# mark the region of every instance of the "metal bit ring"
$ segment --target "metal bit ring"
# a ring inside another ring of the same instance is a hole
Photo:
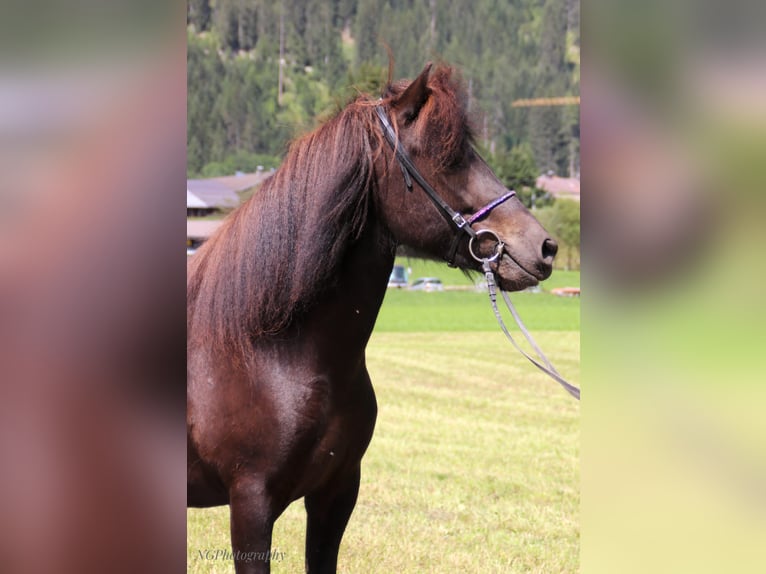
[[[469,242],[469,252],[474,259],[480,263],[496,261],[501,255],[504,248],[504,243],[494,231],[487,229],[484,229],[477,231],[475,236],[472,236]],[[497,243],[494,254],[490,257],[482,257],[480,253],[475,253],[474,248],[474,241],[479,238],[483,234],[491,234],[495,239]]]

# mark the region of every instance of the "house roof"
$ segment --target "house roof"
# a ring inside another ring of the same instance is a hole
[[[262,172],[204,179],[187,179],[187,208],[196,207],[223,208],[233,208],[238,206],[240,202],[237,192],[243,191],[258,185],[272,174],[267,171]],[[201,202],[205,205],[192,205],[189,201]]]
[[[564,178],[554,175],[550,175],[544,174],[537,178],[536,183],[536,187],[548,192],[556,198],[567,198],[580,201],[580,180],[575,178]]]
[[[227,187],[233,191],[238,192],[243,191],[260,184],[271,175],[271,171],[263,171],[255,173],[237,173],[236,175],[213,178],[213,180]]]
[[[187,208],[205,208],[210,207],[196,195],[187,189]]]
[[[235,208],[239,203],[239,198],[236,193],[226,186],[214,180],[208,179],[203,180],[187,180],[187,191],[200,200],[208,207],[212,207]]]

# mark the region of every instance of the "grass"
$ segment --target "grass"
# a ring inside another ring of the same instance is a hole
[[[342,543],[339,559],[339,573],[383,572],[422,573],[464,572],[543,573],[573,573],[579,571],[579,407],[558,385],[537,371],[505,341],[495,324],[485,296],[472,292],[417,293],[390,290],[368,349],[368,365],[378,397],[379,413],[375,434],[364,460],[360,496]],[[517,293],[513,299],[538,342],[564,375],[579,384],[579,299],[560,298],[544,293]],[[198,550],[229,548],[228,507],[188,511],[188,571],[194,573],[233,572],[231,561],[199,559]],[[302,501],[296,501],[278,521],[274,532],[273,549],[284,553],[283,559],[272,563],[273,573],[302,572],[305,517]],[[567,285],[579,285],[579,273],[566,278]]]
[[[425,332],[458,331],[466,332],[493,331],[500,332],[487,294],[473,291],[414,292],[389,288],[376,324],[376,332]],[[580,312],[579,299],[560,297],[547,293],[523,293],[511,294],[511,299],[529,330],[580,331]],[[503,314],[507,327],[517,329],[509,313]],[[504,303],[499,299],[499,306],[504,309]]]
[[[419,277],[439,277],[445,285],[454,286],[471,286],[482,279],[481,274],[477,273],[468,278],[460,269],[450,268],[445,262],[403,257],[397,257],[395,264],[400,265],[410,269],[409,279],[411,283]],[[560,270],[556,269],[550,278],[541,284],[542,290],[549,290],[557,287],[580,286],[580,272]]]

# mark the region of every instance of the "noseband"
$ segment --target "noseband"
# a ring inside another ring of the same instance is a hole
[[[477,211],[467,219],[460,213],[449,206],[419,172],[398,138],[382,106],[376,106],[375,110],[381,123],[384,135],[393,150],[402,170],[407,188],[412,191],[412,178],[417,182],[440,213],[454,229],[454,235],[446,260],[451,267],[455,267],[455,259],[460,240],[465,233],[469,238],[469,251],[472,257],[482,264],[487,260],[494,261],[500,257],[505,245],[494,231],[487,229],[477,231],[470,225],[485,217],[494,209],[517,194],[512,190],[502,196],[495,199]],[[474,243],[482,235],[492,235],[497,243],[493,255],[489,258],[484,257],[479,253],[474,251]]]

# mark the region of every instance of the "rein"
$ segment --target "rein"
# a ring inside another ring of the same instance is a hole
[[[489,261],[485,260],[482,266],[487,282],[489,296],[494,313],[500,327],[506,337],[520,353],[539,369],[555,380],[572,396],[579,401],[580,397],[580,389],[571,384],[561,376],[536,343],[522,321],[520,316],[513,305],[507,293],[501,290],[501,294],[506,305],[523,335],[535,351],[544,364],[542,364],[523,350],[514,339],[505,325],[497,305],[496,286],[494,278],[494,272],[490,269]]]
[[[489,296],[492,308],[501,330],[517,350],[534,365],[555,380],[575,399],[580,400],[580,390],[566,381],[557,371],[533,339],[525,326],[506,292],[501,290],[502,297],[523,335],[535,351],[542,363],[525,352],[512,337],[503,320],[498,307],[495,275],[490,264],[500,258],[505,247],[504,243],[494,231],[488,229],[476,230],[470,225],[485,217],[495,208],[517,194],[512,190],[494,200],[477,211],[467,219],[448,205],[422,176],[416,168],[409,155],[400,143],[383,107],[378,105],[375,110],[383,129],[384,136],[393,150],[401,168],[408,191],[412,191],[412,182],[410,177],[417,182],[447,222],[455,228],[455,232],[447,260],[450,267],[455,267],[454,262],[459,242],[464,232],[469,238],[469,254],[481,264],[486,278]],[[485,234],[493,236],[496,242],[496,247],[492,256],[486,257],[474,251],[474,242]]]

